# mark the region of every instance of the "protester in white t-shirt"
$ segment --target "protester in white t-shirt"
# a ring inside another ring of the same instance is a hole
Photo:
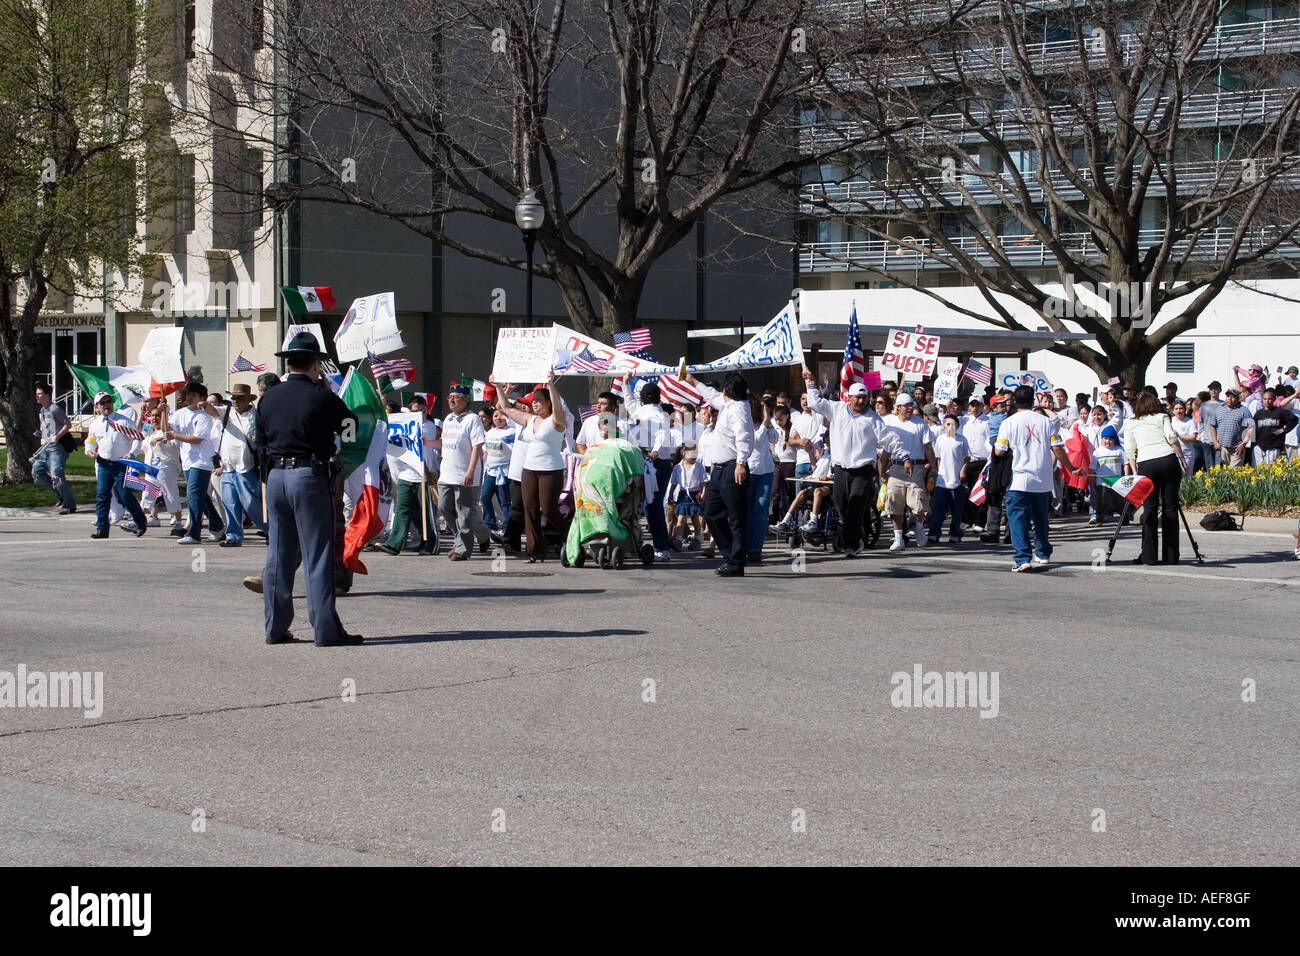
[[[415,533],[414,551],[427,555],[432,554],[424,535],[425,522],[436,519],[428,515],[428,491],[425,479],[425,472],[430,456],[435,454],[438,443],[438,429],[434,422],[426,419],[420,423],[421,462],[418,466],[403,460],[390,458],[389,463],[396,461],[396,468],[392,476],[397,483],[394,492],[395,502],[391,533],[386,543],[379,545],[380,550],[393,555],[399,554],[404,547],[409,529]],[[415,410],[423,412],[423,407]]]
[[[483,521],[480,508],[480,487],[484,445],[486,438],[479,415],[469,409],[469,390],[458,383],[452,383],[448,390],[447,400],[450,411],[442,420],[441,455],[441,468],[438,481],[439,511],[450,530],[454,544],[448,556],[453,561],[467,560],[473,552],[474,543],[477,539],[480,553],[487,553],[490,542],[489,533]]]
[[[1087,474],[1083,469],[1076,469],[1070,462],[1055,422],[1032,410],[1035,396],[1031,386],[1020,386],[1015,391],[1013,400],[1018,411],[1000,424],[994,448],[995,455],[1012,455],[1012,473],[1005,504],[1015,554],[1013,571],[1022,572],[1030,570],[1034,564],[1048,565],[1052,551],[1048,533],[1048,517],[1053,487],[1054,461],[1059,461],[1064,468],[1074,474]]]
[[[187,484],[187,508],[189,524],[186,535],[178,540],[192,545],[200,543],[202,532],[202,518],[207,517],[211,541],[220,541],[224,536],[224,520],[211,500],[209,489],[216,451],[214,438],[220,429],[204,406],[209,393],[204,385],[191,382],[185,392],[187,405],[171,414],[169,422],[169,431],[164,434],[164,440],[174,439],[182,443],[181,462]]]
[[[933,451],[938,464],[938,473],[936,477],[928,532],[930,543],[938,543],[945,515],[951,510],[952,515],[949,536],[950,543],[960,543],[962,538],[962,515],[968,492],[963,480],[965,470],[971,459],[968,441],[958,433],[958,418],[954,415],[947,415],[943,423],[944,433],[933,442]]]
[[[510,510],[508,478],[516,435],[515,429],[500,409],[493,409],[491,419],[492,428],[485,435],[485,450],[486,458],[480,503],[486,525],[490,532],[503,532],[509,520]],[[598,415],[589,420],[598,422]]]
[[[929,477],[935,473],[936,465],[929,427],[923,418],[915,417],[915,402],[911,395],[904,393],[895,401],[895,411],[882,419],[885,426],[898,440],[907,458],[892,462],[889,468],[886,495],[886,513],[890,516],[894,530],[894,539],[889,551],[902,551],[905,547],[905,530],[906,512],[909,507],[917,524],[916,545],[923,548],[927,542],[926,522],[929,511],[929,499],[926,487]],[[904,461],[925,462],[924,468],[904,468]]]

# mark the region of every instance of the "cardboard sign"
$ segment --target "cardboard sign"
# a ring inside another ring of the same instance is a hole
[[[1002,374],[998,377],[1000,388],[1013,389],[1021,385],[1030,385],[1034,388],[1035,392],[1052,391],[1052,385],[1042,371],[1027,370]]]
[[[185,381],[186,375],[181,362],[181,351],[184,327],[164,327],[151,330],[140,350],[138,358],[140,363],[157,382],[165,384]]]
[[[934,374],[939,352],[940,336],[890,329],[885,350],[879,364],[881,373],[891,372],[918,376],[924,378]]]
[[[322,328],[318,322],[308,324],[292,324],[287,326],[284,340],[279,351],[286,351],[292,338],[300,332],[305,331],[309,332],[316,338],[319,349],[323,352],[328,352]]]
[[[390,463],[390,471],[396,475],[402,470],[398,465],[404,465],[419,472],[423,465],[422,425],[424,420],[424,414],[420,412],[388,413],[388,445],[386,449],[386,455]]]
[[[339,362],[361,361],[369,354],[382,355],[405,348],[396,320],[394,292],[386,292],[368,296],[360,297],[354,300],[334,338]]]
[[[804,363],[804,352],[792,301],[743,346],[723,358],[704,364],[688,366],[686,370],[696,375],[721,372],[734,369],[741,370],[798,365]]]
[[[536,382],[545,381],[553,367],[556,337],[555,326],[547,327],[504,327],[499,330],[492,374],[495,381],[505,383]]]
[[[956,397],[960,374],[963,366],[960,361],[947,363],[935,385],[934,394],[935,403],[944,404]]]

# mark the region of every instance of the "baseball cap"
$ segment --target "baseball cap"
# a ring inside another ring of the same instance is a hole
[[[691,441],[684,443],[682,451],[683,457],[688,458],[696,458],[698,454],[697,442]]]
[[[854,383],[849,388],[846,395],[853,396],[865,396],[870,394],[864,384],[860,383]]]
[[[115,396],[111,393],[103,391],[97,393],[94,399],[94,404],[100,404],[105,399],[107,399],[115,401]]]
[[[976,396],[971,396],[968,402],[968,406],[971,405],[984,405],[983,399]]]
[[[1006,395],[998,394],[992,397],[990,401],[990,405],[993,406],[1004,404],[1008,401],[1008,397]]]
[[[895,402],[896,405],[915,405],[915,401],[912,395],[906,392],[902,392],[897,398]]]
[[[932,403],[923,406],[922,410],[923,414],[927,417],[937,418],[939,411],[938,406]]]

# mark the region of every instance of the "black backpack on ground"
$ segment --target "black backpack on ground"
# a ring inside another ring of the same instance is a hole
[[[1209,531],[1237,531],[1238,527],[1234,517],[1228,512],[1224,510],[1217,510],[1205,515],[1200,522],[1201,527]]]

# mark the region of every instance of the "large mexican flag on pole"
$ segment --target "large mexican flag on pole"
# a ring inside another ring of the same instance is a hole
[[[339,395],[357,417],[355,432],[345,432],[341,447],[345,476],[345,492],[353,503],[353,511],[345,533],[343,560],[344,566],[357,573],[369,573],[359,557],[363,546],[382,530],[384,524],[379,505],[380,470],[385,458],[388,436],[387,416],[382,402],[374,387],[354,367],[349,369]]]
[[[332,311],[336,306],[331,287],[283,286],[282,292],[287,306],[292,317],[296,318],[308,312]]]
[[[1112,490],[1126,499],[1136,508],[1141,506],[1153,491],[1154,485],[1150,478],[1138,475],[1127,475],[1123,476],[1101,476],[1100,481],[1104,482]]]
[[[107,392],[116,396],[116,402],[118,406],[143,402],[150,398],[160,398],[180,388],[184,382],[161,384],[154,380],[148,370],[142,365],[130,366],[92,366],[68,364],[69,368],[90,401],[101,392]]]

